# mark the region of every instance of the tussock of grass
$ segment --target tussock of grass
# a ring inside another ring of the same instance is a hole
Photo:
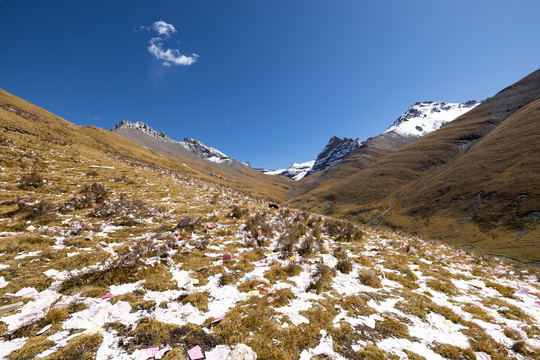
[[[142,297],[135,293],[125,293],[127,294],[117,295],[112,297],[110,301],[114,304],[119,301],[124,301],[129,303],[132,308],[132,312],[138,311],[142,310],[151,311],[155,310],[156,306],[155,301],[145,300],[144,301]]]
[[[31,338],[19,349],[11,353],[6,359],[33,359],[37,355],[54,345],[54,342],[47,339],[46,336],[37,336]]]
[[[410,278],[405,275],[398,273],[390,271],[385,271],[387,272],[384,272],[386,278],[393,281],[397,282],[403,286],[409,289],[413,290],[419,288],[419,285],[415,282],[410,280]]]
[[[358,351],[357,354],[361,359],[380,360],[388,360],[386,359],[395,360],[399,360],[399,357],[393,354],[384,351],[371,344],[367,344],[364,348]]]
[[[408,338],[410,337],[407,326],[401,322],[385,315],[383,320],[376,323],[376,328],[380,331],[385,332],[394,337],[401,338]]]
[[[430,278],[426,279],[426,285],[433,289],[434,290],[445,293],[449,295],[456,295],[457,291],[457,289],[453,284],[452,282],[448,281],[443,281],[436,279],[428,279]]]
[[[383,287],[375,271],[371,269],[362,269],[359,274],[358,278],[360,282],[364,285],[369,286],[375,288],[379,288]]]
[[[284,306],[288,304],[290,300],[294,299],[295,297],[294,293],[290,290],[290,289],[286,288],[284,289],[280,289],[275,291],[269,295],[270,304],[275,307],[280,307]]]
[[[352,263],[348,256],[346,252],[340,248],[338,248],[334,253],[334,255],[337,259],[338,261],[336,265],[336,269],[340,271],[342,273],[347,274],[351,272],[352,270]]]
[[[190,303],[197,308],[202,312],[207,312],[208,310],[208,303],[209,293],[207,292],[194,292],[181,299],[182,304],[185,304]]]
[[[458,347],[450,344],[442,343],[437,343],[432,347],[433,351],[439,354],[447,359],[458,360],[473,360],[477,358],[470,348],[464,349]]]
[[[417,354],[409,350],[405,349],[403,349],[403,351],[407,356],[409,360],[429,360],[424,357]]]
[[[233,274],[229,273],[224,273],[220,276],[219,280],[219,284],[220,286],[231,285],[235,284],[237,280]]]
[[[308,286],[306,290],[308,291],[313,290],[318,294],[325,291],[331,290],[331,283],[334,276],[334,270],[322,262],[316,264],[316,269],[312,277],[312,282]]]
[[[295,263],[291,262],[285,266],[278,262],[275,262],[269,269],[265,274],[264,277],[270,281],[271,283],[275,283],[281,281],[287,281],[287,279],[293,276],[297,276],[301,272],[302,268],[301,266]]]
[[[505,307],[510,310],[504,312],[504,316],[509,319],[523,321],[523,322],[532,323],[532,319],[525,312],[519,308],[502,299],[489,297],[483,300],[483,304],[487,306],[501,307]]]
[[[499,293],[505,297],[510,298],[514,298],[514,294],[515,290],[511,288],[488,280],[488,281],[485,282],[486,286],[489,287],[493,288],[499,292]]]
[[[68,345],[46,358],[46,360],[87,360],[94,359],[97,351],[103,340],[102,335],[98,334],[93,335],[82,335],[71,340]]]
[[[347,297],[342,300],[339,304],[343,309],[347,311],[347,315],[351,317],[362,316],[368,316],[374,313],[375,311],[367,305],[364,299],[357,295],[353,295]]]

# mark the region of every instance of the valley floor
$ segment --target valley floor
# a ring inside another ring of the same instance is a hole
[[[112,157],[104,159],[76,154],[66,148],[45,143],[29,143],[24,136],[1,137],[0,144],[0,358],[89,359],[196,359],[198,351],[208,359],[247,359],[252,352],[260,359],[540,359],[540,285],[536,271],[498,258],[487,257],[427,240],[372,228],[360,228],[348,222],[285,208],[269,208],[269,203],[227,187],[163,169]]]

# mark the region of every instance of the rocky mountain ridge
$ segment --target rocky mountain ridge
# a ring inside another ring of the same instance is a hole
[[[147,124],[143,122],[133,122],[126,120],[122,120],[111,129],[112,132],[118,133],[122,135],[130,131],[132,135],[138,133],[146,135],[164,143],[181,145],[184,148],[188,150],[194,155],[205,160],[220,164],[231,164],[237,160],[228,156],[220,151],[203,143],[203,142],[193,139],[184,138],[184,141],[177,141],[172,139],[163,132],[155,130]],[[128,139],[134,141],[133,136]]]

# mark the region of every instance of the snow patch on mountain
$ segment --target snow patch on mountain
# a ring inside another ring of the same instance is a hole
[[[279,175],[288,177],[294,180],[299,180],[306,176],[307,172],[312,168],[315,163],[315,159],[307,162],[301,163],[293,163],[289,168],[285,169],[276,169],[272,170],[264,169],[256,169],[268,175]]]
[[[384,133],[393,132],[403,136],[414,137],[422,137],[436,130],[477,106],[481,103],[480,101],[472,100],[464,103],[452,103],[425,101],[416,103],[406,112],[397,119],[392,126],[391,125]]]
[[[196,155],[209,161],[220,164],[224,163],[227,164],[231,163],[235,160],[216,149],[212,147],[206,145],[198,140],[185,138],[182,142],[178,142],[187,149],[191,151]]]

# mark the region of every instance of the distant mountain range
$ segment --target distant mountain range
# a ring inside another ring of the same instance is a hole
[[[279,175],[288,177],[294,180],[299,180],[316,172],[326,170],[336,165],[352,152],[363,147],[368,149],[381,147],[387,150],[395,150],[415,140],[428,134],[453,120],[462,114],[479,105],[479,101],[472,100],[464,103],[450,103],[426,101],[416,103],[393,123],[383,134],[369,139],[364,142],[359,139],[332,137],[327,144],[314,160],[302,163],[293,163],[288,169],[254,169],[268,175]],[[186,138],[182,141],[173,140],[166,133],[155,130],[144,122],[131,122],[127,120],[123,120],[112,128],[112,131],[130,140],[169,156],[175,154],[203,159],[218,164],[229,165],[236,164],[251,165],[228,156],[220,151],[197,140]]]

